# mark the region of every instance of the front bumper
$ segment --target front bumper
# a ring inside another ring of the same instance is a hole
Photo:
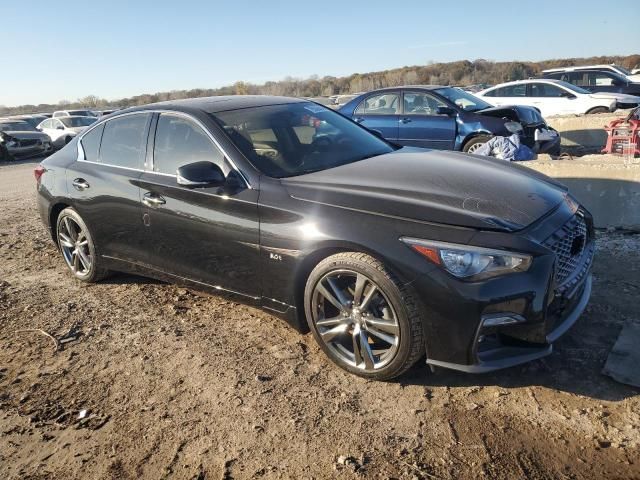
[[[537,153],[548,154],[554,156],[560,156],[561,139],[560,135],[556,131],[552,129],[548,129],[547,131],[540,135],[535,136],[537,147]],[[546,134],[551,132],[555,133],[555,136]]]
[[[535,255],[528,271],[473,283],[460,281],[438,269],[412,282],[419,295],[425,299],[425,319],[423,323],[426,339],[427,364],[473,373],[487,372],[520,364],[549,355],[552,351],[552,344],[574,324],[587,306],[591,293],[592,280],[591,273],[595,248],[592,217],[581,208],[580,215],[588,233],[582,236],[582,251],[571,257],[571,272],[567,271],[566,266],[546,243],[551,239],[564,244],[562,233],[568,225],[574,227],[578,213],[570,214],[565,210],[557,212],[529,229],[510,238],[501,237],[489,239],[508,246],[511,241],[513,251],[529,251]],[[501,323],[495,319],[510,319],[512,323]],[[477,235],[484,240],[495,234]]]
[[[592,284],[592,276],[589,274],[581,288],[578,299],[573,308],[546,336],[548,343],[540,346],[507,346],[498,344],[493,348],[477,353],[477,363],[466,365],[431,359],[427,359],[427,364],[470,373],[484,373],[514,366],[544,357],[552,353],[553,347],[552,343],[569,330],[582,314],[590,299]]]

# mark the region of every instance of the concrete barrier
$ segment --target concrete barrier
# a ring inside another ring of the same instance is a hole
[[[539,160],[519,163],[556,179],[568,186],[572,194],[594,215],[595,225],[599,228],[606,228],[613,227],[640,230],[640,159],[626,159],[612,155],[589,155],[573,160],[546,160],[547,156],[540,156]]]
[[[629,114],[630,110],[619,110],[613,113],[596,114],[576,116],[558,116],[546,118],[547,123],[561,134],[561,143],[563,150],[587,153],[599,153],[605,145],[607,138],[607,134],[604,127],[614,120],[620,118],[624,118]]]

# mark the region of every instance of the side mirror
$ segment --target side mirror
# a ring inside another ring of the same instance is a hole
[[[367,128],[368,131],[379,138],[383,140],[385,140],[385,139],[382,133],[378,130],[373,129],[369,129]]]
[[[177,184],[191,188],[206,187],[214,187],[223,185],[226,181],[224,174],[219,166],[211,162],[205,161],[200,161],[181,166],[177,170]]]
[[[441,106],[437,107],[436,112],[439,115],[443,115],[452,116],[456,113],[454,109],[450,107],[446,106]]]
[[[577,98],[576,95],[573,94],[569,92],[564,92],[560,95],[563,97],[571,100]]]
[[[59,130],[64,130],[64,126],[60,125],[55,128]]]

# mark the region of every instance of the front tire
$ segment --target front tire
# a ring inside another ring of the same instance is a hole
[[[489,141],[492,137],[488,135],[481,135],[474,137],[465,143],[462,151],[466,153],[471,153],[471,154],[475,153],[478,149]]]
[[[88,283],[96,282],[106,277],[110,272],[102,267],[100,258],[96,254],[95,244],[91,233],[80,215],[73,208],[69,207],[61,211],[56,222],[56,237],[59,249],[67,266],[75,278]]]
[[[362,377],[377,380],[386,380],[399,376],[412,366],[425,352],[421,314],[418,301],[412,290],[401,282],[378,260],[366,254],[354,252],[346,252],[331,256],[321,261],[310,274],[305,287],[305,311],[309,327],[318,345],[333,362],[343,369]]]

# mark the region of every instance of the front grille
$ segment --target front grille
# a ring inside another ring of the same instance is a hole
[[[35,146],[36,145],[40,143],[40,140],[36,139],[25,139],[20,141],[20,145],[23,147]]]
[[[562,285],[576,269],[580,263],[588,243],[588,229],[583,215],[579,211],[559,229],[550,236],[543,244],[554,252],[557,258],[556,281],[557,285]]]

